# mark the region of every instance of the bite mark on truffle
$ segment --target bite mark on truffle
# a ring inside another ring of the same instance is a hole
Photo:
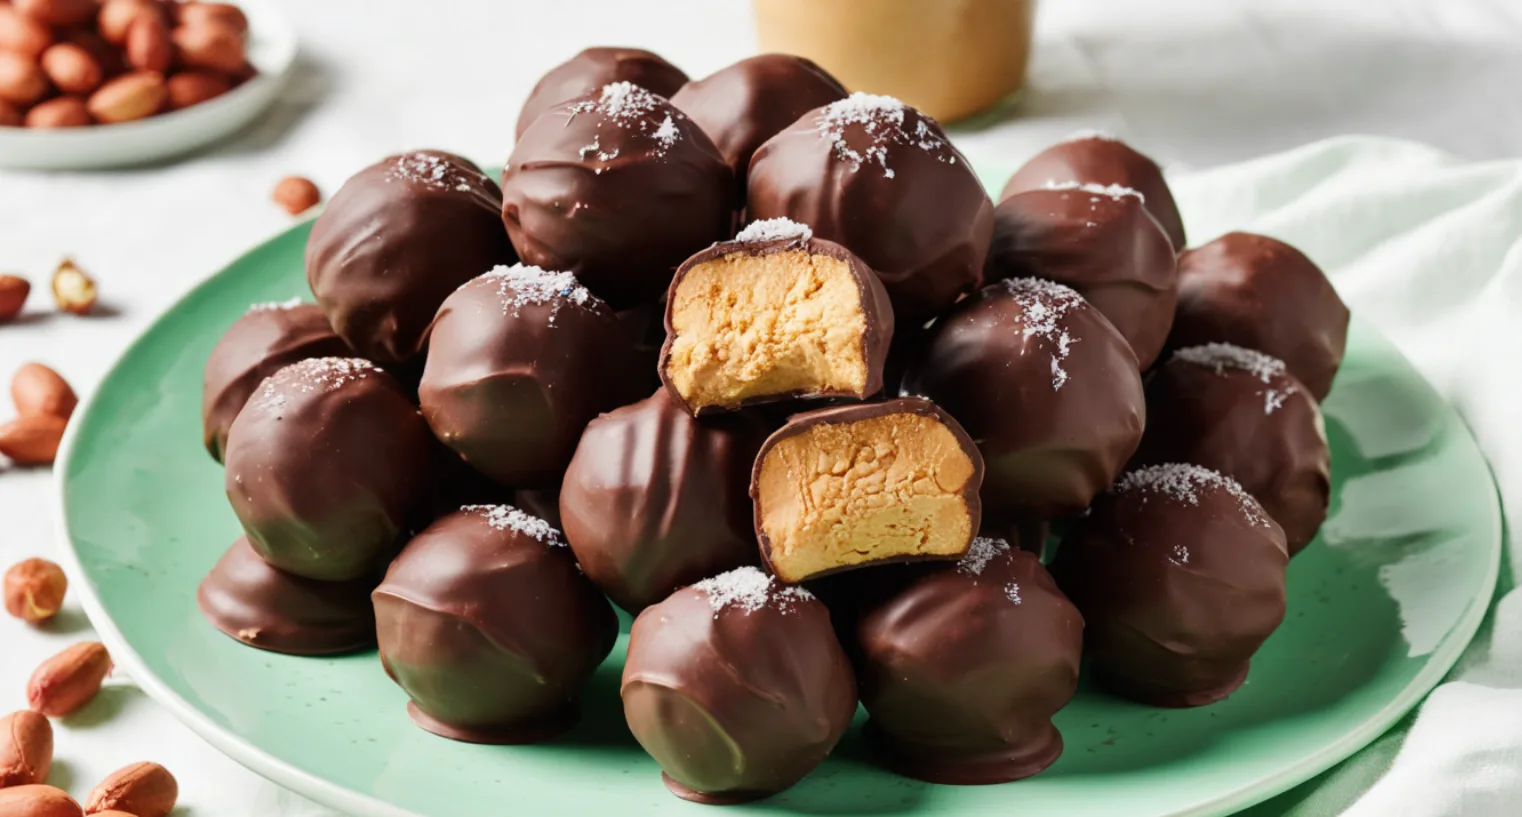
[[[916,413],[889,414],[843,423],[824,423],[776,442],[762,454],[754,489],[760,511],[759,525],[768,538],[768,561],[783,580],[798,581],[833,570],[874,562],[910,558],[959,557],[967,552],[973,525],[964,493],[977,469],[956,436],[938,420]]]

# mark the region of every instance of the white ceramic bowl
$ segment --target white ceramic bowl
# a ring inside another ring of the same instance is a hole
[[[264,112],[282,89],[293,65],[297,49],[294,31],[280,10],[269,0],[236,0],[249,19],[248,58],[260,74],[225,95],[187,109],[128,123],[53,130],[0,127],[0,167],[17,169],[66,170],[97,169],[147,163],[191,151],[239,131]]]

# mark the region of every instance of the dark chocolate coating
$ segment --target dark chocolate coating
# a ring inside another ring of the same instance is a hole
[[[600,413],[638,399],[649,383],[628,333],[609,308],[567,277],[521,267],[486,274],[460,287],[439,308],[418,394],[423,414],[436,436],[478,471],[506,486],[541,487],[556,485],[587,422]],[[562,287],[556,281],[563,277],[571,282]]]
[[[1128,187],[1143,194],[1147,210],[1152,214],[1169,238],[1175,251],[1182,252],[1187,245],[1182,218],[1161,170],[1154,161],[1117,139],[1097,135],[1072,139],[1049,147],[1025,163],[1006,183],[1001,194],[1001,200],[1023,191],[1045,188],[1050,183],[1077,182]]]
[[[545,520],[558,530],[564,531],[559,506],[560,486],[550,488],[528,489],[520,489],[514,492],[513,504],[526,512]]]
[[[307,281],[335,331],[363,356],[387,366],[412,362],[425,349],[428,327],[440,303],[461,284],[497,265],[514,263],[516,257],[500,222],[501,196],[495,184],[468,160],[440,151],[417,151],[381,160],[354,175],[339,189],[313,224],[306,248]]]
[[[960,420],[979,447],[987,467],[982,496],[989,523],[1032,522],[1077,515],[1119,474],[1141,439],[1146,417],[1145,399],[1134,351],[1103,315],[1068,288],[1035,279],[1011,279],[987,287],[936,322],[918,358],[908,366],[901,393],[928,396]]]
[[[744,59],[701,79],[688,82],[670,98],[673,105],[687,114],[707,133],[742,183],[754,153],[762,144],[812,110],[845,98],[848,94],[840,82],[811,60],[793,55],[770,53]]]
[[[668,787],[681,798],[708,803],[736,803],[768,796],[794,785],[826,758],[850,723],[857,703],[853,671],[834,633],[826,606],[799,588],[787,588],[754,568],[743,568],[754,584],[766,584],[765,596],[753,610],[742,598],[723,603],[701,584],[684,588],[639,615],[631,631],[621,690],[628,725],[641,745],[661,764]],[[738,582],[737,570],[714,581]]]
[[[1241,350],[1221,352],[1261,360],[1256,370],[1196,357],[1215,347],[1193,347],[1174,357],[1154,373],[1146,385],[1149,424],[1131,467],[1170,462],[1189,462],[1215,470],[1235,479],[1246,491],[1257,499],[1284,531],[1290,556],[1296,555],[1313,539],[1328,513],[1330,490],[1330,453],[1319,406],[1306,387],[1285,371],[1282,362]]]
[[[197,595],[198,608],[213,626],[242,643],[268,651],[296,655],[334,655],[369,649],[376,644],[374,614],[369,595],[379,576],[341,582],[324,582],[284,573],[269,565],[252,548],[245,537],[239,537],[200,584]]]
[[[411,399],[391,376],[366,361],[352,358],[314,358],[287,366],[263,382],[233,423],[226,448],[226,493],[254,550],[279,570],[327,582],[357,579],[381,568],[427,511],[433,440]]]
[[[1054,762],[1062,751],[1062,739],[1050,718],[1071,700],[1078,683],[1084,621],[1035,556],[999,540],[979,539],[959,564],[934,567],[863,613],[856,627],[855,664],[862,700],[871,718],[867,728],[883,760],[898,773],[935,783],[972,785],[1006,782],[1032,776]]]
[[[617,604],[633,614],[662,600],[678,588],[722,572],[759,561],[748,495],[750,470],[764,430],[746,417],[698,421],[665,389],[646,399],[600,416],[588,424],[567,471],[560,495],[560,514],[569,544],[585,574]]]
[[[798,413],[791,416],[784,425],[766,438],[756,456],[751,474],[751,493],[755,531],[763,561],[770,567],[770,539],[763,527],[764,517],[762,503],[757,487],[767,453],[783,440],[802,434],[820,425],[853,423],[873,418],[897,414],[914,414],[934,419],[951,433],[974,466],[972,475],[963,487],[963,499],[974,536],[981,526],[983,507],[979,489],[985,478],[985,464],[976,444],[956,418],[930,400],[915,395],[869,403],[850,404]],[[852,565],[839,570],[856,570],[869,566],[907,562],[934,561],[938,557],[912,557],[880,560]],[[812,574],[805,579],[813,580],[829,576],[834,571]]]
[[[1062,541],[1051,569],[1059,584],[1082,613],[1086,624],[1085,645],[1098,681],[1116,693],[1150,705],[1176,707],[1204,705],[1226,697],[1245,680],[1250,658],[1280,624],[1285,614],[1285,570],[1288,558],[1283,532],[1256,501],[1231,480],[1197,466],[1157,466],[1167,470],[1131,472],[1096,501],[1089,515],[1075,524]]]
[[[664,99],[629,85],[613,85],[551,108],[524,132],[509,158],[502,177],[502,220],[523,262],[554,270],[568,270],[615,309],[625,310],[657,299],[666,289],[675,268],[691,254],[728,235],[733,221],[735,177],[703,130]]]
[[[202,411],[204,443],[214,460],[221,461],[232,422],[249,398],[264,379],[286,365],[308,358],[352,355],[348,345],[334,333],[321,309],[315,304],[261,304],[253,307],[229,327],[212,351],[204,370]]]
[[[800,252],[837,259],[845,264],[857,286],[865,329],[862,339],[862,356],[866,364],[867,378],[860,392],[846,392],[828,389],[761,396],[745,401],[741,405],[835,397],[866,399],[883,390],[883,374],[895,330],[893,307],[885,288],[874,272],[857,256],[838,243],[816,238],[783,238],[763,241],[737,241],[719,242],[689,258],[675,273],[669,292],[675,293],[687,273],[696,266],[736,253],[758,256],[789,252]],[[668,296],[664,320],[665,338],[660,354],[659,375],[664,385],[679,402],[686,402],[668,377],[667,366],[676,336],[671,310],[673,299]],[[739,409],[740,405],[689,407],[696,414]]]
[[[990,282],[1006,278],[1033,277],[1055,280],[1075,289],[1113,324],[1129,342],[1143,371],[1151,366],[1164,347],[1172,323],[1178,293],[1177,262],[1172,244],[1138,197],[1107,189],[1043,189],[1026,191],[1007,197],[996,206],[994,236],[985,269],[985,278]]]
[[[1270,237],[1235,231],[1183,254],[1179,260],[1179,301],[1174,323],[1168,342],[1169,350],[1215,342],[1228,343],[1262,352],[1281,359],[1319,402],[1327,396],[1344,354],[1350,313],[1321,269],[1296,248]]]
[[[594,92],[610,83],[627,81],[668,99],[688,82],[688,75],[658,55],[644,49],[621,47],[592,47],[584,50],[547,72],[532,89],[521,110],[516,124],[515,137],[520,140],[527,129],[541,114],[561,103]]]
[[[559,535],[547,523],[509,506],[469,506],[439,519],[408,543],[373,594],[381,657],[385,670],[413,699],[408,711],[422,728],[451,739],[480,743],[525,743],[548,739],[577,721],[581,688],[599,663],[609,654],[617,635],[617,618],[608,602],[577,569],[574,558]]]
[[[938,122],[907,105],[896,107],[859,93],[833,105],[811,111],[763,145],[753,155],[747,181],[747,216],[752,219],[786,217],[812,227],[816,236],[839,243],[858,255],[884,282],[901,323],[924,322],[979,286],[993,228],[993,205],[966,159],[949,143]]]

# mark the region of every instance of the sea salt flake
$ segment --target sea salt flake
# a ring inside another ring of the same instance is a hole
[[[283,411],[287,407],[291,393],[306,394],[333,391],[351,382],[363,379],[380,370],[374,363],[360,358],[324,357],[303,360],[285,367],[266,379],[260,387],[256,401],[257,407],[263,410],[273,412]]]
[[[1071,142],[1089,140],[1120,141],[1118,136],[1108,131],[1090,128],[1081,128],[1065,136],[1058,144],[1063,144]]]
[[[299,306],[303,303],[299,297],[294,297],[285,301],[275,301],[256,303],[250,305],[246,310],[246,314],[262,312],[289,310]]]
[[[969,575],[978,576],[994,558],[1009,552],[1010,546],[1006,539],[989,537],[978,537],[973,540],[966,553],[958,563],[957,568],[959,572]]]
[[[1172,358],[1212,369],[1218,375],[1229,369],[1247,372],[1266,385],[1273,386],[1275,379],[1287,378],[1287,365],[1281,360],[1261,352],[1226,343],[1211,343],[1177,350]],[[1264,413],[1269,416],[1282,407],[1290,396],[1298,392],[1298,388],[1291,382],[1285,382],[1278,387],[1265,389],[1258,393],[1264,397]]]
[[[1044,189],[1052,191],[1077,191],[1117,199],[1129,196],[1135,198],[1140,202],[1145,202],[1144,194],[1132,188],[1117,184],[1103,185],[1095,183],[1082,183],[1075,181],[1069,181],[1047,180],[1044,184]]]
[[[772,605],[786,614],[795,604],[815,599],[805,588],[782,584],[773,577],[753,566],[745,566],[698,582],[693,587],[706,595],[711,608],[717,613],[731,606],[739,608],[748,614]]]
[[[802,242],[809,241],[813,235],[812,230],[809,226],[784,217],[778,217],[753,221],[736,235],[735,240],[744,243],[756,243],[792,239]]]
[[[847,98],[828,105],[816,117],[816,127],[821,137],[830,142],[838,159],[849,164],[852,172],[859,171],[864,164],[878,164],[886,178],[896,178],[896,173],[888,164],[888,149],[891,144],[912,146],[931,154],[941,161],[954,163],[956,154],[944,137],[924,118],[917,118],[911,133],[905,126],[907,105],[894,97],[856,92]],[[847,127],[858,127],[872,144],[860,150],[851,147],[846,137]]]
[[[626,130],[632,129],[651,138],[655,144],[653,152],[656,156],[664,156],[682,137],[677,121],[686,117],[668,106],[662,98],[645,89],[625,81],[606,84],[601,90],[596,100],[585,99],[570,107],[572,115],[597,112],[609,123]],[[580,149],[582,160],[593,154],[601,161],[610,161],[618,156],[618,150],[605,152],[600,149],[600,136],[590,144]],[[658,123],[654,118],[664,107],[667,112]]]
[[[547,271],[535,266],[520,264],[509,267],[499,265],[466,285],[479,281],[487,285],[495,285],[502,300],[503,312],[519,318],[524,306],[550,304],[551,310],[547,322],[553,324],[563,304],[569,303],[582,308],[591,308],[600,301],[568,271]]]
[[[1017,606],[1021,604],[1022,600],[1018,583],[1014,582],[1010,582],[1005,588],[1005,595],[1013,604]]]
[[[1117,494],[1141,493],[1164,497],[1184,504],[1199,506],[1202,490],[1216,489],[1226,491],[1237,503],[1245,519],[1252,525],[1269,527],[1269,520],[1259,504],[1234,480],[1216,471],[1193,464],[1169,463],[1140,468],[1123,475],[1110,490]]]
[[[1069,287],[1046,279],[1030,278],[1012,278],[1000,282],[1006,291],[1012,294],[1024,311],[1024,326],[1022,332],[1024,339],[1038,338],[1052,347],[1051,358],[1052,384],[1054,391],[1059,391],[1069,381],[1069,374],[1062,364],[1070,355],[1072,345],[1078,341],[1062,323],[1067,314],[1085,303],[1081,295]]]
[[[548,546],[561,547],[566,545],[561,533],[545,520],[510,505],[464,505],[460,510],[477,513],[484,517],[489,526],[498,531],[511,531],[528,536]]]
[[[446,189],[467,190],[471,189],[466,173],[454,163],[437,155],[415,151],[398,156],[387,176],[388,180],[399,179],[441,190]]]

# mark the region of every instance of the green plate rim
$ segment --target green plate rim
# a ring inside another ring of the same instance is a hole
[[[105,610],[75,548],[68,523],[66,485],[77,432],[87,423],[77,420],[68,424],[55,464],[53,513],[60,554],[88,617],[117,664],[152,699],[216,749],[257,774],[331,808],[366,817],[420,817],[416,813],[354,791],[300,769],[253,746],[242,737],[218,725],[178,695],[150,671]],[[1499,575],[1503,544],[1501,504],[1493,470],[1466,421],[1392,343],[1391,351],[1400,357],[1442,404],[1442,411],[1456,422],[1484,461],[1490,488],[1486,493],[1491,546],[1482,592],[1471,600],[1444,643],[1404,688],[1372,716],[1338,740],[1277,773],[1228,794],[1161,817],[1223,817],[1262,802],[1318,775],[1367,746],[1423,701],[1455,665],[1477,633],[1491,605]],[[121,375],[121,367],[174,310],[230,274],[239,261],[305,224],[310,218],[298,221],[242,253],[169,304],[117,355],[100,381],[100,386]],[[94,411],[99,386],[86,397],[75,415],[81,419]],[[1353,320],[1388,344],[1383,334],[1355,314]]]

